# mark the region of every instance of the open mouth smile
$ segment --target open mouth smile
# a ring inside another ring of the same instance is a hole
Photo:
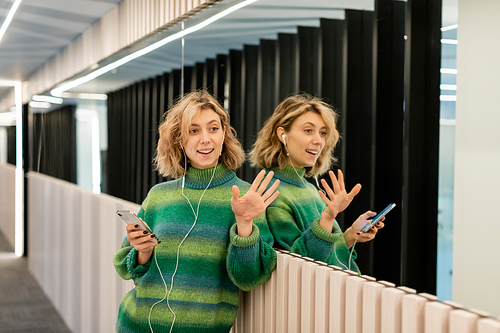
[[[309,155],[310,154],[314,156],[316,156],[320,153],[319,152],[318,150],[311,150],[307,149],[306,151]]]
[[[197,152],[203,155],[209,155],[212,151],[213,153],[214,149],[205,149],[201,150],[197,150]]]

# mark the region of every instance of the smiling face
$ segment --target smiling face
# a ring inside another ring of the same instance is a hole
[[[298,117],[292,124],[287,134],[282,129],[282,132],[278,132],[280,139],[283,134],[285,134],[286,147],[289,154],[288,164],[297,168],[302,168],[314,166],[324,147],[328,132],[327,127],[321,115],[313,111],[309,111]]]
[[[190,161],[192,167],[199,169],[205,169],[213,167],[217,165],[218,159],[221,154],[222,150],[224,130],[222,127],[220,118],[217,113],[210,109],[203,109],[197,117],[193,118],[188,131],[187,140],[184,145],[185,152]]]

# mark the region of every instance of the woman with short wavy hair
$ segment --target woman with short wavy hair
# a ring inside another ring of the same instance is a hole
[[[374,239],[376,232],[385,225],[381,222],[364,234],[360,229],[368,223],[367,219],[377,214],[369,211],[359,217],[350,228],[343,233],[335,219],[337,214],[346,209],[362,186],[358,184],[347,194],[342,173],[339,169],[338,180],[333,171],[328,171],[334,188],[332,190],[323,178],[321,182],[325,190],[320,190],[317,176],[326,173],[334,162],[333,151],[340,137],[336,127],[337,115],[331,107],[320,99],[306,94],[288,97],[279,104],[272,115],[265,123],[250,154],[250,158],[254,166],[265,168],[270,172],[274,172],[273,178],[281,181],[280,188],[280,196],[266,209],[266,216],[277,247],[343,268],[360,272],[355,262],[354,243],[365,242]],[[304,179],[304,175],[315,177],[318,189]]]
[[[249,290],[267,281],[276,266],[276,254],[273,248],[273,238],[269,230],[264,213],[265,209],[278,195],[276,182],[266,191],[272,176],[262,171],[251,185],[237,178],[234,172],[244,161],[244,153],[230,125],[228,114],[213,97],[204,90],[188,94],[178,101],[168,113],[159,128],[160,135],[155,161],[158,169],[163,176],[171,175],[177,179],[156,185],[149,192],[140,209],[138,216],[147,223],[154,234],[138,229],[138,225],[127,225],[127,237],[114,258],[114,265],[119,275],[125,279],[133,279],[136,287],[124,297],[120,305],[116,328],[118,332],[172,332],[172,328],[177,332],[229,332],[237,313],[239,289]]]

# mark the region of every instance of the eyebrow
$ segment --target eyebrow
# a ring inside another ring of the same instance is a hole
[[[317,126],[315,124],[310,122],[307,122],[302,125],[303,126],[309,125],[315,127]],[[319,129],[328,129],[326,128],[328,127],[324,126]]]
[[[219,124],[218,120],[216,119],[211,120],[210,123],[209,121],[207,125],[210,125],[215,122],[215,123]],[[193,123],[189,126],[200,126],[199,124]]]

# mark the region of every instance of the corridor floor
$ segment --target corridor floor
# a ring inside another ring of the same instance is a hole
[[[13,250],[1,232],[0,235],[0,332],[5,333],[15,332],[16,333],[65,333],[70,331],[61,318],[34,278],[29,272],[27,266],[27,258],[23,257],[19,258],[15,256]]]

